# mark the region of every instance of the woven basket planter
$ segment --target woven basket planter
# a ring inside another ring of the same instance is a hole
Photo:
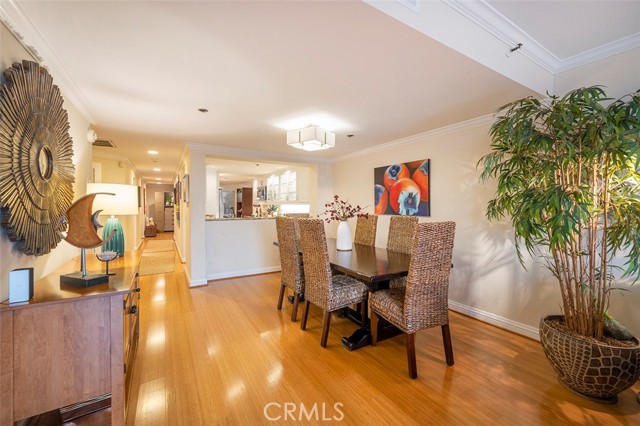
[[[542,318],[540,322],[540,337],[544,352],[558,375],[559,381],[571,390],[587,398],[603,403],[616,403],[618,399],[616,395],[632,386],[640,376],[640,344],[636,338],[634,347],[618,347],[595,343],[564,333],[549,326],[545,320],[562,320],[563,316],[548,316]]]

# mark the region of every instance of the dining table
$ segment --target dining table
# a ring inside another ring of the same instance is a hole
[[[373,246],[363,245],[354,243],[351,250],[337,250],[335,238],[326,238],[329,261],[333,271],[353,277],[366,284],[371,292],[388,288],[390,280],[408,275],[410,259],[410,254],[390,250]],[[370,327],[368,318],[361,318],[361,314],[356,310],[346,307],[339,312],[340,316],[345,317],[361,325],[351,336],[342,337],[342,344],[347,350],[352,351],[370,344]],[[394,326],[381,318],[378,322],[378,340],[385,340],[402,332]],[[301,253],[303,262],[305,254]]]
[[[411,255],[373,246],[363,245],[354,243],[351,250],[336,250],[336,238],[327,238],[327,247],[329,260],[333,270],[355,278],[366,284],[371,292],[388,288],[390,280],[408,275]],[[342,338],[342,346],[351,351],[370,345],[370,323],[368,318],[361,318],[360,311],[345,307],[339,314],[361,325],[353,334]],[[401,334],[400,330],[382,318],[378,322],[378,337],[379,341]]]

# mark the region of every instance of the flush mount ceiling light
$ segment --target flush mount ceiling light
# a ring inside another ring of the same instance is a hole
[[[153,155],[158,155],[159,152],[156,150],[148,150],[147,153]]]
[[[335,134],[331,132],[326,131],[318,126],[314,125],[310,125],[304,128],[287,132],[287,144],[290,146],[308,151],[313,151],[326,149],[335,147]]]

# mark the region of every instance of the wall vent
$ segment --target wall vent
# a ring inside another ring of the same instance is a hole
[[[104,147],[115,148],[116,146],[113,142],[112,140],[103,140],[97,139],[91,144],[94,146]]]

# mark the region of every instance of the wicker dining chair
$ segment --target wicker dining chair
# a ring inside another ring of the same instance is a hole
[[[375,246],[376,235],[378,215],[369,215],[367,218],[363,217],[357,217],[355,236],[354,243],[364,245],[371,246]]]
[[[311,214],[307,213],[288,213],[284,216],[294,219],[295,228],[295,232],[296,238],[300,239],[299,238],[299,232],[298,219],[303,218],[309,218]]]
[[[376,346],[378,316],[381,316],[400,329],[406,334],[406,343],[409,375],[412,379],[417,377],[417,372],[414,335],[418,330],[441,325],[446,362],[450,366],[454,364],[454,358],[449,327],[448,308],[448,289],[455,230],[455,222],[432,222],[418,225],[412,249],[406,288],[393,288],[373,292],[370,297],[371,314],[372,346]]]
[[[352,304],[362,303],[362,314],[365,315],[368,310],[367,304],[368,288],[365,284],[347,275],[332,275],[329,259],[323,219],[300,219],[299,222],[305,281],[305,307],[301,322],[301,329],[305,331],[310,305],[312,303],[324,310],[323,328],[321,338],[321,346],[326,347],[330,325],[331,316],[332,312]]]
[[[411,252],[413,241],[413,236],[418,223],[418,218],[414,216],[391,216],[387,244],[387,249],[399,252],[410,254]],[[392,279],[388,287],[393,288],[404,287],[406,283],[406,277]]]
[[[296,220],[290,217],[277,216],[276,219],[276,229],[280,254],[281,270],[281,284],[277,307],[278,310],[281,310],[286,287],[293,291],[293,308],[291,316],[292,323],[297,320],[297,312],[299,304],[300,295],[304,293],[304,278],[298,246],[298,241],[295,231],[295,226]]]

